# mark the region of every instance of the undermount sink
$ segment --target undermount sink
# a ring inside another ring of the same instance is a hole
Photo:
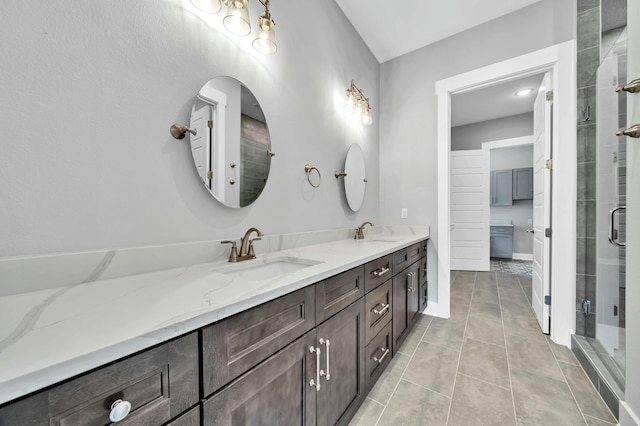
[[[252,281],[264,281],[295,272],[308,267],[321,263],[318,261],[285,256],[281,256],[272,258],[256,259],[235,263],[216,269],[215,272]]]
[[[398,239],[380,237],[378,238],[365,239],[364,241],[374,242],[385,243],[392,243],[397,242],[400,240]]]

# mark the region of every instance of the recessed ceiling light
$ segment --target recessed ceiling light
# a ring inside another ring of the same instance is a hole
[[[529,88],[525,89],[522,89],[516,92],[515,95],[521,97],[527,96],[528,95],[533,92],[533,89]]]

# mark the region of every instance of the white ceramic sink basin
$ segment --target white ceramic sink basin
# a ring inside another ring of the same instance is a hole
[[[320,261],[283,256],[269,258],[248,260],[232,264],[217,269],[214,271],[224,274],[252,281],[264,281],[276,278],[321,263]]]
[[[398,239],[381,237],[377,237],[379,238],[372,238],[363,240],[365,241],[381,243],[391,243],[399,241]]]

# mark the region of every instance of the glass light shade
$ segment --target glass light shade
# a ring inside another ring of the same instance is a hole
[[[351,92],[347,90],[347,98],[343,108],[347,114],[351,114],[354,112],[355,108],[355,98]]]
[[[367,125],[371,125],[372,123],[372,118],[371,109],[369,108],[367,108],[362,118],[362,120],[363,124]]]
[[[220,12],[222,6],[220,0],[191,0],[191,3],[198,9],[203,12],[208,13],[214,14]]]
[[[271,30],[267,31],[260,30],[258,36],[254,39],[252,44],[255,50],[262,54],[266,55],[275,53],[277,49],[275,38],[275,32],[273,28]]]
[[[248,7],[238,9],[231,7],[228,10],[227,15],[223,18],[223,23],[226,29],[232,33],[239,36],[244,36],[249,34],[251,30],[251,26],[250,25]]]
[[[353,119],[357,120],[355,121],[360,121],[362,117],[363,111],[363,105],[362,101],[358,100],[356,104],[355,108],[352,114]]]

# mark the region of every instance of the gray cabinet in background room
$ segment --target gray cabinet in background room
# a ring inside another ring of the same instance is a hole
[[[506,170],[497,170],[491,171],[490,192],[491,197],[490,202],[490,206],[511,206],[512,202],[513,174],[511,169]]]
[[[528,168],[523,168],[513,169],[513,193],[512,200],[533,200],[533,167]]]

